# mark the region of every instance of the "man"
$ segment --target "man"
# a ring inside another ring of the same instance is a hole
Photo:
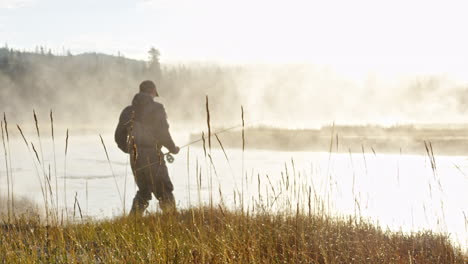
[[[121,113],[118,125],[115,132],[115,140],[121,150],[130,154],[131,166],[138,189],[133,201],[132,208],[130,214],[134,214],[142,216],[149,204],[153,193],[158,200],[160,207],[164,212],[171,211],[175,211],[175,200],[173,194],[173,185],[169,177],[167,168],[164,159],[164,155],[161,150],[162,145],[172,153],[177,154],[180,148],[175,145],[169,132],[169,127],[165,110],[163,105],[154,101],[154,97],[158,96],[155,84],[151,81],[147,80],[141,83],[139,87],[140,92],[135,95],[131,105],[126,107]]]

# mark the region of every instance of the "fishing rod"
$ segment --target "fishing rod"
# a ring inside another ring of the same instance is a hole
[[[237,126],[230,127],[216,132],[211,134],[216,135],[221,134],[226,132],[237,128],[242,127],[242,125],[235,125]],[[169,163],[173,163],[175,159],[171,153],[170,152],[164,153],[163,154],[165,157],[167,162]],[[204,140],[204,139],[203,135],[201,139],[195,140],[184,145],[178,148],[181,149],[185,148],[189,146],[197,143]]]
[[[240,124],[242,125],[238,125],[224,129],[221,130],[214,133],[212,133],[212,135],[216,135],[221,134],[234,129],[242,127],[244,125]],[[174,156],[169,152],[165,152],[167,153],[163,153],[163,155],[168,163],[173,163],[175,160]],[[190,146],[204,140],[204,139],[203,135],[201,138],[190,142],[186,144],[178,148],[181,149],[182,149]],[[137,171],[148,167],[158,163],[159,162],[154,162],[146,165],[135,170]]]

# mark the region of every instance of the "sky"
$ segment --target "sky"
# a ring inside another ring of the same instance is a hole
[[[146,60],[149,48],[153,46],[161,50],[161,62],[182,62],[186,61],[232,63],[305,63],[329,67],[349,76],[359,78],[371,73],[388,74],[448,74],[456,78],[466,79],[465,74],[468,70],[468,36],[465,32],[468,18],[465,13],[468,8],[466,1],[418,1],[400,0],[386,1],[366,0],[344,1],[329,0],[325,1],[225,0],[82,0],[78,1],[60,0],[0,0],[0,43],[7,43],[10,47],[32,50],[39,45],[46,46],[56,52],[68,50],[75,54],[85,52],[120,53],[127,57]]]

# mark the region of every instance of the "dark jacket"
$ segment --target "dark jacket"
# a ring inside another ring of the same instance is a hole
[[[144,147],[159,148],[162,146],[166,147],[169,151],[173,152],[176,147],[169,132],[169,125],[167,121],[167,116],[163,105],[154,101],[151,95],[144,93],[137,93],[134,97],[131,105],[126,107],[121,113],[115,133],[115,140],[119,148],[124,152],[129,153],[129,144],[131,145],[135,144],[139,148]]]

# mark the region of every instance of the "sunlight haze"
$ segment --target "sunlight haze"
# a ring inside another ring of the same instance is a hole
[[[146,52],[150,46],[156,46],[161,50],[163,62],[185,62],[190,61],[228,63],[305,63],[329,67],[357,80],[362,80],[369,72],[387,75],[422,74],[448,74],[455,78],[466,80],[463,75],[468,69],[468,38],[464,31],[468,19],[464,13],[468,5],[463,1],[247,1],[182,0],[104,1],[13,0],[1,0],[0,5],[0,41],[31,51],[38,45],[44,45],[58,52],[68,48],[73,53],[90,52],[94,51],[115,54],[119,53],[131,58],[146,59]]]

